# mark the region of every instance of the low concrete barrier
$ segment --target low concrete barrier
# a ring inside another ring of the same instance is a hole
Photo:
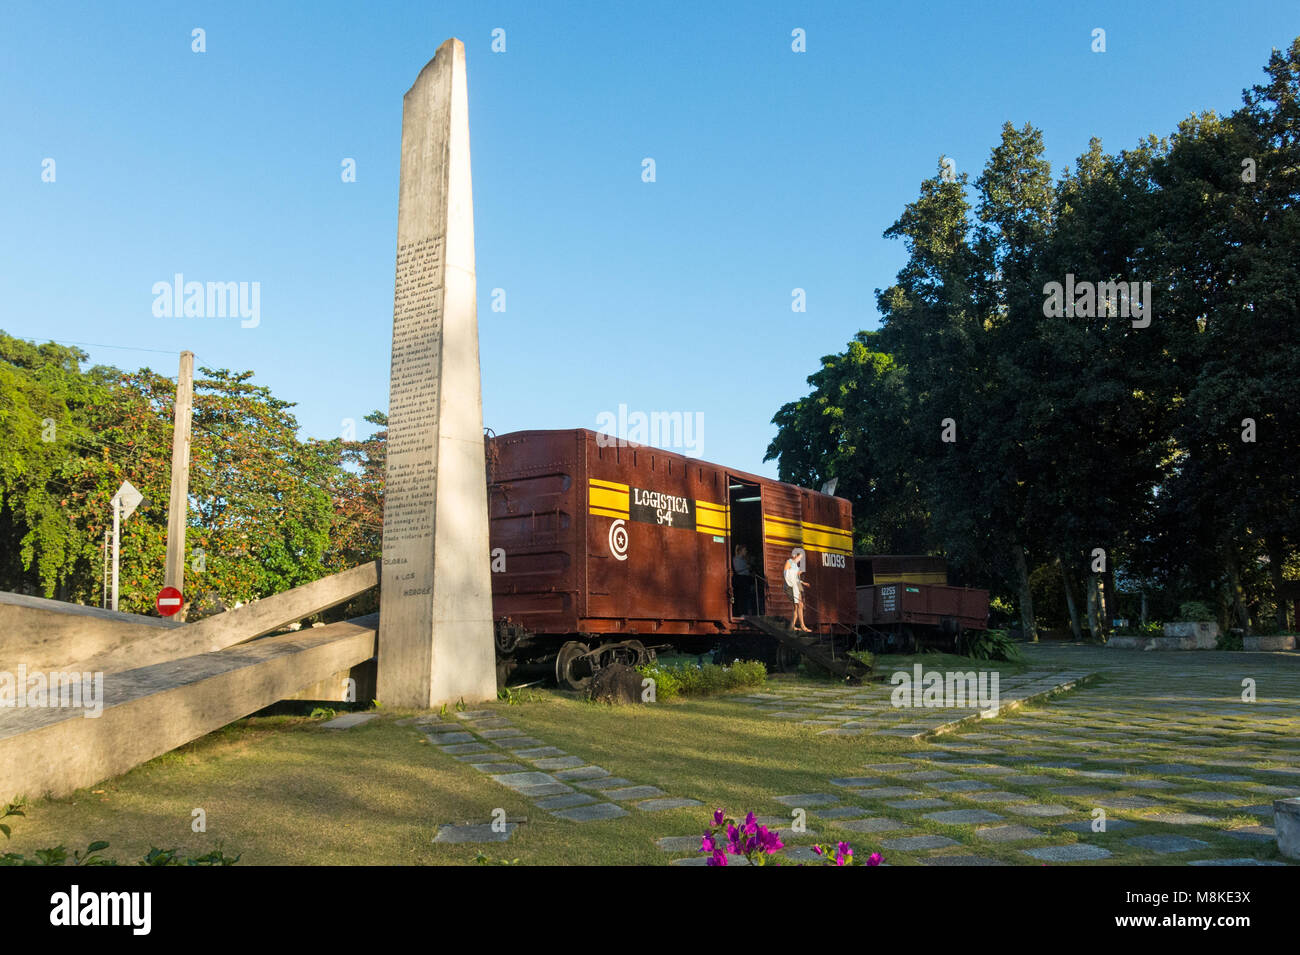
[[[1243,638],[1243,649],[1250,651],[1280,651],[1296,649],[1296,636],[1289,635],[1248,635]]]

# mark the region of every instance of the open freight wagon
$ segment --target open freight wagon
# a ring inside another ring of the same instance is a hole
[[[781,664],[801,652],[815,657],[827,643],[854,644],[858,611],[853,558],[851,504],[846,500],[584,429],[516,432],[487,439],[493,601],[499,681],[519,671],[553,672],[559,685],[581,689],[595,671],[616,661],[633,666],[653,658],[656,648],[671,647],[696,654],[723,645],[726,652]],[[789,619],[792,607],[782,588],[782,568],[797,547],[807,575],[805,622],[821,639],[792,649],[789,633],[771,618]],[[742,543],[751,555],[753,577],[733,574],[732,556]]]
[[[859,631],[874,652],[913,652],[922,644],[936,645],[944,649],[957,650],[965,632],[988,629],[989,595],[987,590],[949,586],[945,560],[940,557],[883,555],[859,556],[854,559],[857,585]]]

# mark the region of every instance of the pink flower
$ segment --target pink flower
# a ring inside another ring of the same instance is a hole
[[[706,833],[703,837],[701,847],[699,851],[704,852],[713,852],[716,848],[716,843],[712,833]]]
[[[747,814],[743,827],[743,832],[748,835],[752,835],[756,833],[758,828],[755,815],[752,811]]]
[[[715,849],[706,863],[707,866],[724,866],[728,865],[726,854],[719,849]]]
[[[713,826],[721,826],[725,819],[725,813],[723,809],[716,809],[713,815]]]
[[[772,854],[783,848],[784,844],[780,840],[778,832],[774,830],[769,830],[764,826],[760,826],[758,830],[758,838],[762,847],[768,854]]]
[[[868,859],[867,866],[877,866],[881,864],[882,860],[881,854],[877,852],[873,852]]]

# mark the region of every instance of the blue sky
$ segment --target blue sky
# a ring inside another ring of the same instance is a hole
[[[485,424],[500,433],[527,428],[595,427],[601,413],[679,411],[702,416],[701,458],[762,473],[775,410],[808,390],[804,379],[859,329],[877,327],[873,290],[891,284],[905,250],[881,236],[945,153],[975,177],[1006,120],[1042,127],[1055,172],[1098,135],[1108,149],[1124,148],[1196,111],[1235,109],[1243,87],[1260,81],[1269,52],[1300,34],[1300,9],[1292,2],[1071,3],[759,4],[407,3],[7,3],[0,14],[0,328],[22,337],[109,344],[161,352],[88,347],[93,360],[175,374],[178,350],[191,348],[202,365],[247,369],[295,408],[305,434],[328,438],[387,402],[402,95],[443,40],[456,35],[467,44]],[[152,286],[180,272],[189,280],[260,282],[260,325],[243,329],[238,319],[154,317]],[[207,53],[191,52],[191,30],[205,29]],[[792,29],[806,30],[807,53],[791,52]],[[1091,52],[1093,28],[1106,29],[1107,52]],[[806,290],[807,312],[791,312],[792,289]],[[357,182],[341,182],[343,159],[356,159]],[[506,53],[491,52],[493,29],[506,30]],[[492,289],[506,290],[506,312],[491,311]],[[656,182],[642,182],[642,158],[655,159]],[[55,159],[56,181],[41,182],[44,159]]]

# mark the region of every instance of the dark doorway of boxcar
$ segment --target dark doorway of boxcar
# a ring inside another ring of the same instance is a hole
[[[730,515],[731,600],[733,616],[740,617],[763,613],[766,600],[763,561],[763,529],[760,485],[729,476],[728,500]],[[747,550],[748,573],[737,573],[735,558],[739,545]]]

